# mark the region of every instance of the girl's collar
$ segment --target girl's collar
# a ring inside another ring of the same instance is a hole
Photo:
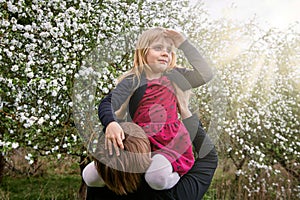
[[[147,78],[145,71],[145,69],[141,74],[141,78],[147,80],[152,80],[159,79],[168,73],[166,72],[161,73],[161,76],[160,77],[150,78],[152,79]]]

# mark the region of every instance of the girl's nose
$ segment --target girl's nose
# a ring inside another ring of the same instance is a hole
[[[169,56],[169,55],[170,51],[169,53],[168,49],[162,49],[161,54],[165,56]]]

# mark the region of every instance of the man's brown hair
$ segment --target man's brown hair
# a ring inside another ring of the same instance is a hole
[[[114,192],[119,195],[125,195],[132,192],[136,191],[139,187],[144,173],[150,165],[151,161],[150,153],[151,151],[150,143],[144,131],[141,127],[134,123],[130,122],[124,122],[120,124],[125,134],[125,138],[123,141],[124,146],[124,150],[120,149],[120,154],[118,157],[115,152],[113,155],[109,155],[108,150],[104,149],[105,137],[103,136],[101,137],[97,146],[96,154],[94,159],[96,168],[99,174],[102,178],[108,188]]]

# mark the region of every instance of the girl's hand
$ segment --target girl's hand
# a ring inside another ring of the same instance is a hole
[[[119,148],[124,149],[124,146],[122,141],[125,139],[125,135],[123,130],[119,124],[118,122],[112,121],[114,122],[110,122],[106,128],[105,137],[105,149],[108,149],[110,155],[114,154],[113,153],[113,148],[112,150],[113,146],[115,150],[117,156],[121,155],[120,154]]]
[[[166,37],[171,38],[174,43],[175,47],[178,48],[186,39],[186,37],[182,34],[179,32],[172,29],[166,29],[164,33]]]

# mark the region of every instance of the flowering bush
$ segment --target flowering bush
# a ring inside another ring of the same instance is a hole
[[[230,158],[233,164],[230,168],[235,169],[236,174],[233,180],[237,185],[231,188],[232,192],[229,198],[246,199],[264,199],[273,198],[294,199],[299,197],[300,191],[298,186],[300,165],[299,160],[299,149],[300,111],[299,80],[300,75],[298,54],[300,41],[297,31],[297,25],[284,32],[273,29],[266,32],[257,28],[254,23],[239,25],[229,21],[215,24],[210,27],[211,32],[201,36],[208,38],[200,41],[210,41],[209,56],[218,70],[219,85],[217,90],[209,93],[216,95],[215,91],[222,100],[217,100],[221,103],[209,106],[212,99],[212,95],[206,95],[209,89],[203,88],[198,93],[202,110],[211,120],[215,111],[219,112],[219,117],[221,129],[217,128],[218,134],[217,145],[222,159]],[[227,108],[226,113],[219,111],[219,107]],[[224,198],[224,193],[218,197]],[[210,134],[210,127],[207,127]]]
[[[252,43],[249,49],[243,54],[239,56],[230,63],[224,71],[233,78],[225,82],[229,85],[230,94],[229,99],[230,104],[225,131],[229,136],[226,150],[237,169],[237,175],[246,181],[244,189],[247,190],[248,196],[267,194],[271,197],[290,199],[295,197],[300,194],[299,188],[290,183],[299,181],[299,144],[300,116],[299,107],[300,103],[299,88],[300,73],[299,68],[299,59],[296,52],[299,52],[299,37],[290,29],[288,33],[277,32],[273,30],[266,33],[256,41]]]
[[[108,38],[116,37],[125,33],[137,33],[143,28],[167,23],[166,19],[171,18],[175,19],[169,25],[176,24],[176,17],[184,2],[160,1],[87,1],[83,0],[65,1],[51,0],[47,1],[31,0],[11,1],[0,1],[1,14],[0,31],[1,46],[0,53],[0,89],[1,94],[0,105],[1,127],[0,146],[1,152],[6,153],[13,149],[24,147],[29,147],[33,150],[25,158],[32,164],[36,155],[55,155],[59,159],[63,153],[81,155],[83,145],[74,124],[72,110],[73,104],[72,100],[74,79],[83,63],[84,59],[100,44],[104,44]],[[107,94],[114,84],[114,78],[118,75],[119,69],[124,70],[128,68],[129,50],[121,48],[116,41],[109,49],[101,49],[101,57],[107,56],[110,61],[109,65],[102,66],[97,88],[97,99],[101,98],[103,94]],[[120,52],[115,58],[109,58],[110,52]]]

